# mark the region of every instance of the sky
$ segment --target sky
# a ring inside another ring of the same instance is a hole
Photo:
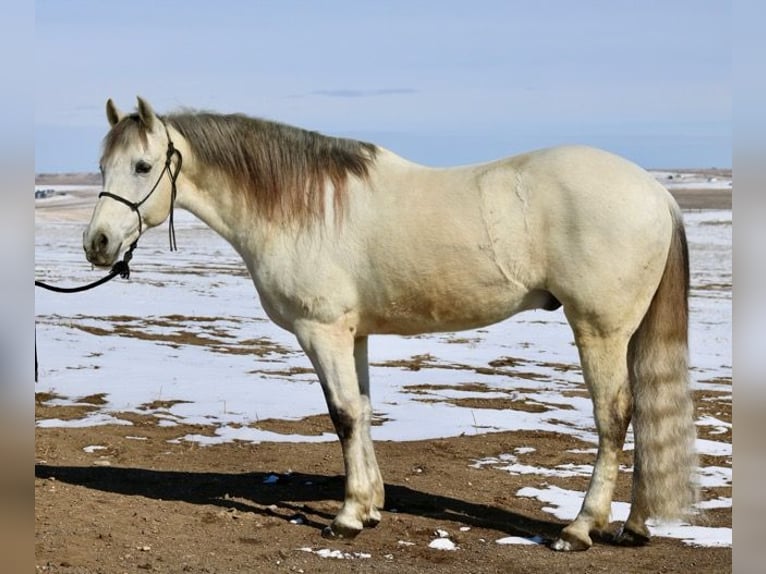
[[[605,148],[649,168],[731,167],[731,2],[718,0],[547,0],[399,1],[269,1],[139,0],[106,2],[94,0],[38,0],[35,5],[35,157],[37,173],[97,171],[101,140],[107,131],[104,104],[110,96],[123,111],[133,110],[137,94],[147,99],[159,114],[185,108],[244,113],[335,135],[372,141],[421,164],[444,166],[485,161],[553,145],[580,143]]]

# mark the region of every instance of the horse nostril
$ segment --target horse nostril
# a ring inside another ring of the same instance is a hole
[[[105,251],[107,247],[109,242],[108,238],[104,233],[100,233],[97,237],[96,240],[96,244],[98,249],[102,251]]]

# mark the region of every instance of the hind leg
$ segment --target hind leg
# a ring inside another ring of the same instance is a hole
[[[593,401],[595,421],[599,439],[598,454],[589,486],[580,511],[575,520],[563,529],[558,539],[553,543],[552,548],[561,551],[587,550],[592,544],[591,533],[601,531],[608,525],[612,498],[618,473],[619,463],[618,456],[622,449],[631,413],[631,396],[627,368],[627,352],[628,336],[613,334],[606,336],[575,328],[575,335],[583,370],[584,378]]]

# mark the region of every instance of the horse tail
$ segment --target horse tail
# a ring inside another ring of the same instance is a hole
[[[689,388],[688,355],[688,317],[689,261],[687,240],[680,210],[672,203],[673,231],[665,267],[659,286],[639,327],[630,340],[628,357],[630,383],[633,396],[633,424],[635,443],[633,489],[633,503],[646,518],[670,520],[687,516],[698,495],[695,473],[697,462],[695,446],[696,434],[693,415],[694,410]]]

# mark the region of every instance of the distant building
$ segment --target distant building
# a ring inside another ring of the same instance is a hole
[[[56,194],[56,191],[53,189],[47,188],[49,189],[39,189],[35,190],[35,199],[44,199]]]

